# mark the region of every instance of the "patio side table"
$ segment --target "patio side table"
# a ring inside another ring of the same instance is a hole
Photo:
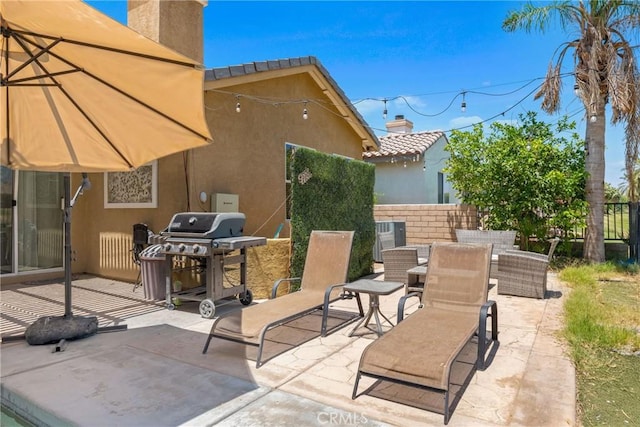
[[[365,279],[361,279],[345,285],[343,290],[353,292],[357,294],[364,293],[369,294],[369,308],[367,313],[363,319],[358,322],[358,323],[349,334],[350,338],[358,328],[364,327],[375,332],[379,337],[383,334],[380,316],[392,326],[394,324],[380,311],[379,304],[379,295],[388,295],[400,289],[405,285],[401,282],[393,282]],[[369,322],[373,316],[375,319],[376,329],[369,328]]]

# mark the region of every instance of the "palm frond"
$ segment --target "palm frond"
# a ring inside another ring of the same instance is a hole
[[[550,63],[544,80],[538,92],[535,94],[534,99],[543,98],[543,101],[541,107],[544,111],[551,114],[557,111],[560,105],[560,96],[562,85],[560,73],[562,64],[558,63],[554,66]]]

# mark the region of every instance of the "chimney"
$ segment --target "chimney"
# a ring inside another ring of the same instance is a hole
[[[128,26],[141,34],[174,50],[200,63],[204,63],[203,48],[203,9],[207,4],[207,0],[128,0]]]
[[[404,115],[396,115],[394,120],[386,123],[387,133],[388,135],[399,134],[407,134],[411,133],[413,128],[413,124],[411,121],[404,118]]]

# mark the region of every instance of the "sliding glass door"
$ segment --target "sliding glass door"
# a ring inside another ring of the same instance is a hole
[[[2,274],[14,272],[13,251],[13,231],[15,206],[14,203],[14,175],[13,171],[5,167],[1,167],[0,172],[0,246],[0,271]]]
[[[64,194],[63,177],[62,173],[26,171],[15,172],[2,167],[2,203],[1,210],[2,252],[2,273],[16,273],[62,267],[64,242],[63,226],[64,216],[62,198]]]

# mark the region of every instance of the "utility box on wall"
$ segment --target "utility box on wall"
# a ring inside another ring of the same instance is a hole
[[[239,212],[239,196],[236,194],[215,193],[211,195],[211,212]]]

